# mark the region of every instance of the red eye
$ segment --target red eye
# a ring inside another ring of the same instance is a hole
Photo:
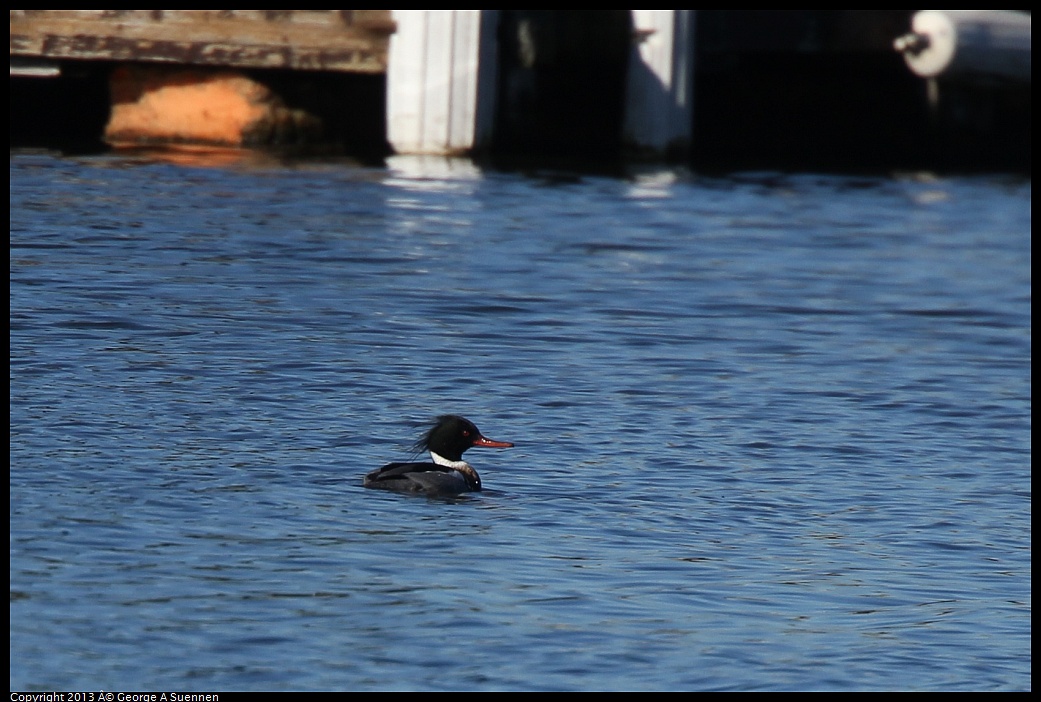
[[[463,429],[462,431],[462,435],[465,437],[467,437],[470,435],[470,431],[466,429]]]

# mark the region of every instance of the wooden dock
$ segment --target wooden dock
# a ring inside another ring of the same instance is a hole
[[[105,72],[111,104],[102,136],[111,145],[164,144],[202,144],[224,146],[303,145],[357,132],[351,109],[340,104],[299,104],[297,85],[312,93],[339,88],[335,75],[376,76],[382,81],[387,69],[389,39],[396,27],[389,10],[292,11],[226,10],[19,10],[10,12],[12,76],[58,76],[64,71]],[[300,78],[290,81],[278,75],[295,71]],[[365,136],[381,150],[384,139]],[[316,82],[315,76],[332,76]],[[371,101],[371,89],[364,98]]]
[[[50,131],[97,135],[110,145],[177,144],[240,146],[328,145],[348,152],[469,155],[505,163],[514,160],[667,160],[725,168],[798,167],[927,167],[931,158],[971,150],[970,159],[1030,161],[1030,14],[1016,11],[946,11],[923,18],[907,10],[826,11],[560,10],[11,10],[10,15],[12,135]]]
[[[10,56],[39,60],[138,61],[200,66],[386,73],[388,40],[396,27],[389,10],[149,10],[11,10],[10,15]]]

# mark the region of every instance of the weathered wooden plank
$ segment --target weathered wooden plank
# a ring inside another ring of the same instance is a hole
[[[386,71],[388,40],[396,28],[388,10],[279,10],[11,10],[10,15],[10,54],[14,56],[93,60],[144,61],[202,65],[382,73]]]

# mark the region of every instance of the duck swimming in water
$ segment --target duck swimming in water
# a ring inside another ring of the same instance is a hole
[[[472,422],[458,415],[444,415],[437,418],[435,425],[413,447],[418,451],[429,451],[432,462],[397,462],[388,464],[367,474],[364,478],[363,485],[368,488],[434,495],[451,495],[482,490],[482,483],[476,470],[462,459],[462,454],[471,447],[488,447],[505,448],[512,447],[513,443],[491,440],[483,436]]]

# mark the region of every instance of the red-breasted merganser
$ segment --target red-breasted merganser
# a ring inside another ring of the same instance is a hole
[[[482,490],[481,479],[475,469],[462,459],[462,454],[471,447],[492,447],[503,448],[512,447],[513,443],[491,440],[483,436],[474,423],[460,416],[454,415],[444,415],[437,418],[435,425],[413,447],[418,451],[429,451],[433,463],[401,462],[391,463],[367,474],[362,485],[368,488],[439,495],[451,495]]]

